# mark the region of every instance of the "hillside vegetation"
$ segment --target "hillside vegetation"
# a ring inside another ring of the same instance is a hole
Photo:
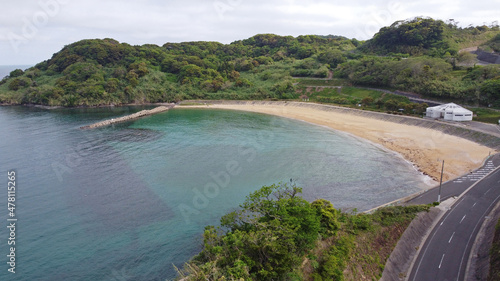
[[[500,34],[496,34],[496,36],[491,39],[484,44],[479,47],[484,50],[490,52],[500,53]]]
[[[378,87],[413,92],[424,96],[474,105],[500,107],[500,69],[498,65],[473,66],[474,56],[458,51],[464,47],[483,46],[497,50],[499,31],[498,25],[460,28],[455,24],[427,18],[416,18],[408,21],[399,21],[388,27],[382,28],[372,39],[365,42],[338,36],[320,36],[310,35],[294,37],[263,34],[228,44],[209,42],[168,43],[161,46],[152,45],[134,46],[111,39],[84,40],[68,45],[48,59],[27,70],[14,70],[0,82],[0,104],[32,104],[74,106],[90,106],[133,103],[173,102],[187,99],[298,99],[303,93],[297,87],[295,77],[327,78],[332,72],[335,77],[343,80],[346,85]],[[353,103],[362,101],[353,97]]]
[[[487,280],[489,281],[500,280],[500,220],[498,220],[495,228],[495,232],[492,244],[490,251],[490,266],[488,278]]]
[[[248,196],[241,208],[222,217],[220,227],[207,226],[203,235],[204,243],[203,250],[178,273],[183,280],[310,280],[318,281],[325,280],[378,280],[381,276],[386,262],[396,243],[408,225],[418,212],[428,211],[430,206],[389,207],[378,210],[373,215],[340,212],[328,201],[320,199],[310,203],[300,197],[301,189],[287,184],[265,186]]]
[[[167,43],[161,47],[153,45],[133,46],[110,39],[98,40],[83,40],[64,47],[50,59],[40,63],[26,71],[16,70],[1,82],[0,91],[0,101],[4,103],[28,103],[69,106],[157,102],[169,102],[187,99],[205,98],[212,99],[238,99],[293,98],[294,92],[290,74],[304,70],[309,74],[319,77],[326,77],[329,66],[315,59],[307,59],[316,54],[324,56],[337,52],[342,58],[342,52],[355,49],[354,41],[343,38],[326,39],[316,36],[285,37],[267,34],[263,34],[227,45],[214,42]]]

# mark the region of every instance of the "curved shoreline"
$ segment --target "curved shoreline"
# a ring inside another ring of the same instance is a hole
[[[500,142],[499,138],[479,133],[455,126],[418,118],[398,116],[319,104],[294,102],[236,101],[198,101],[199,105],[183,106],[179,108],[206,108],[239,110],[273,115],[300,120],[351,134],[382,146],[401,155],[405,159],[415,165],[420,171],[438,181],[441,171],[441,160],[445,159],[446,163],[443,181],[453,179],[478,168],[489,155],[494,153]],[[478,138],[488,146],[469,140]],[[454,129],[459,136],[449,134]]]

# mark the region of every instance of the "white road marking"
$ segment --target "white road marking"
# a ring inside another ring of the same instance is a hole
[[[455,232],[453,232],[452,236],[450,238],[448,243],[450,243],[452,240],[454,236]]]
[[[443,254],[442,258],[438,267],[440,269],[442,265],[442,264],[445,254]]]
[[[477,203],[478,202],[474,203],[472,207],[470,208],[473,208]]]
[[[464,215],[460,222],[460,225],[464,219],[465,219],[466,215]]]
[[[415,281],[418,275],[419,271],[419,270],[429,248],[429,245],[434,238],[439,229],[439,227],[437,228],[435,228],[435,230],[430,239],[428,237],[429,243],[424,247],[424,251],[423,253],[420,257],[417,268],[416,268],[413,281]],[[443,219],[443,222],[440,224],[442,225],[445,220],[453,213],[454,209],[464,201],[464,197],[458,200],[458,201],[454,206],[454,207],[449,210],[446,215]]]
[[[468,246],[476,229],[479,225],[482,220],[478,220],[466,244],[464,249],[467,249]],[[458,271],[458,276],[456,280],[460,280],[460,275],[462,266],[464,262],[465,256],[467,251],[463,251],[463,253],[462,257]],[[488,211],[497,201],[500,197],[500,195],[498,195],[488,207],[483,214],[484,217]]]

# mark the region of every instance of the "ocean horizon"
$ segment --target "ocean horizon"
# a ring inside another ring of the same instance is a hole
[[[0,65],[0,80],[9,75],[11,71],[15,70],[16,69],[22,69],[23,71],[35,65]]]

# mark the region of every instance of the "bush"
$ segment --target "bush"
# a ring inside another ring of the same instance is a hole
[[[204,247],[201,253],[194,258],[193,262],[199,269],[200,276],[207,276],[215,272],[228,279],[279,280],[283,279],[291,272],[300,265],[303,255],[313,247],[318,237],[321,226],[321,209],[327,214],[323,218],[328,217],[328,213],[334,213],[328,204],[319,201],[314,208],[306,201],[297,195],[301,193],[301,188],[284,184],[265,186],[248,196],[246,200],[241,206],[241,210],[229,213],[221,218],[221,226],[228,231],[224,232],[212,226],[206,227],[204,235]]]
[[[292,76],[299,77],[307,77],[312,76],[313,72],[311,70],[305,69],[294,69],[291,73]]]
[[[331,202],[324,199],[319,199],[312,202],[311,206],[315,208],[320,219],[321,225],[321,232],[326,235],[331,236],[335,234],[338,229],[339,229],[340,225],[337,219],[338,215],[337,210],[333,206]]]
[[[16,70],[11,71],[9,75],[10,78],[13,78],[18,77],[24,74],[24,71],[20,69],[16,69]]]
[[[8,86],[9,90],[16,91],[20,89],[28,86],[31,84],[31,80],[30,80],[27,78],[16,78],[10,82]]]
[[[344,280],[343,272],[346,267],[347,262],[350,258],[350,253],[354,246],[353,242],[348,236],[343,236],[337,240],[324,256],[321,262],[318,271],[323,280],[329,280],[340,281]]]

